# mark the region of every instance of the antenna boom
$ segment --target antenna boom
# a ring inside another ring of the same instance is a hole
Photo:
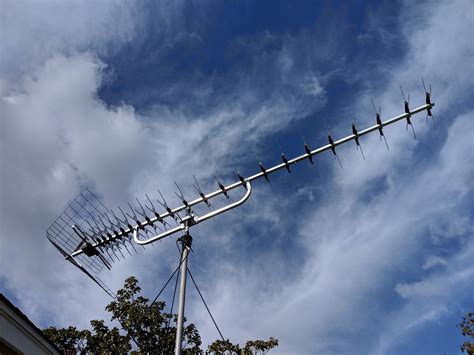
[[[305,160],[329,150],[333,147],[339,146],[387,126],[423,111],[430,109],[435,105],[433,102],[419,107],[410,111],[410,113],[404,113],[360,131],[358,131],[358,135],[352,134],[338,140],[331,144],[327,144],[318,148],[305,153],[287,161],[287,163],[281,163],[265,170],[267,175],[269,175]],[[210,199],[220,195],[244,185],[243,181],[239,180],[227,186],[223,189],[219,189],[188,202],[188,204],[179,206],[171,210],[171,214],[167,211],[157,217],[150,218],[137,224],[131,229],[129,228],[114,234],[109,238],[107,238],[109,242],[114,240],[134,233],[134,230],[141,229],[162,219],[170,216]],[[162,233],[162,237],[168,236],[185,229],[181,223],[179,226]],[[245,182],[251,182],[265,176],[263,172],[259,172],[244,179]],[[72,258],[82,254],[83,250],[81,249],[71,254]],[[92,245],[95,247],[102,245],[104,242],[99,242]],[[207,218],[208,219],[218,214],[211,212],[212,216]],[[139,244],[143,244],[149,240],[139,242]],[[158,240],[153,237],[153,241]],[[138,238],[134,240],[138,243]]]

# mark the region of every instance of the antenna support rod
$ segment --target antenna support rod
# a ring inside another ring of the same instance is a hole
[[[375,131],[421,112],[429,110],[433,108],[435,103],[431,102],[405,113],[399,115],[360,131],[359,130],[357,135],[353,134],[347,136],[336,141],[332,144],[327,144],[316,149],[312,150],[278,165],[265,169],[265,173],[260,172],[231,184],[194,200],[161,214],[157,217],[146,219],[133,227],[113,234],[109,237],[104,237],[105,241],[94,243],[91,247],[99,247],[105,243],[109,243],[133,233],[135,242],[142,245],[150,243],[185,229],[185,221],[190,220],[188,227],[227,211],[238,206],[246,201],[250,195],[251,188],[250,182],[271,174],[307,159],[311,159],[314,156]],[[179,212],[187,210],[191,207],[229,191],[237,188],[243,185],[247,190],[246,195],[241,200],[200,217],[189,215],[185,217],[180,225],[156,236],[152,238],[142,241],[138,239],[138,230],[159,221],[166,217],[171,216]],[[72,253],[70,256],[75,257],[84,253],[83,248]]]
[[[184,321],[185,303],[186,285],[188,258],[192,243],[192,238],[189,232],[189,220],[185,224],[185,233],[182,237],[177,240],[181,242],[182,247],[180,273],[180,279],[179,302],[177,320],[176,338],[175,349],[175,355],[182,355],[182,340]]]

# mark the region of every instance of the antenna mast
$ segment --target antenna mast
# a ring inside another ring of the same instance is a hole
[[[144,246],[178,233],[184,233],[178,240],[181,244],[180,282],[179,301],[175,350],[176,355],[181,354],[182,345],[186,284],[188,258],[192,243],[192,238],[189,232],[190,228],[244,204],[250,197],[252,190],[251,183],[263,177],[268,182],[270,175],[284,169],[291,173],[290,167],[306,160],[313,164],[313,157],[329,150],[337,157],[335,148],[354,140],[357,148],[361,147],[359,142],[361,137],[376,131],[383,137],[388,148],[383,128],[405,119],[413,128],[410,118],[419,113],[426,111],[428,116],[432,116],[431,111],[435,104],[431,102],[430,93],[425,88],[426,104],[411,110],[404,96],[404,113],[384,121],[381,120],[380,111],[376,112],[376,125],[358,131],[352,123],[352,134],[335,141],[328,132],[328,143],[311,151],[305,141],[303,154],[288,160],[282,152],[282,163],[266,169],[260,162],[260,172],[245,178],[237,173],[238,181],[226,186],[216,178],[219,189],[204,195],[194,175],[195,188],[199,195],[195,200],[186,200],[179,186],[177,195],[184,204],[171,209],[158,189],[161,199],[157,201],[166,211],[159,213],[148,196],[146,196],[150,205],[145,204],[146,210],[137,199],[140,209],[134,209],[129,203],[130,213],[125,213],[119,208],[123,219],[116,216],[114,211],[105,207],[96,196],[86,189],[68,206],[47,231],[47,237],[66,259],[82,271],[115,299],[115,294],[96,276],[105,267],[110,270],[113,264],[123,258],[122,247],[132,256],[127,244],[136,252],[135,245]],[[236,201],[201,215],[194,212],[193,207],[202,204],[211,209],[210,200],[220,195],[224,195],[229,200],[228,192],[243,186],[245,191],[242,197]],[[177,225],[172,228],[172,223]]]

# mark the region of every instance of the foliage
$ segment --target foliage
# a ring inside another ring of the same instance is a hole
[[[119,330],[116,326],[110,330],[105,324],[103,320],[92,320],[91,325],[93,329],[93,332],[88,334],[87,338],[87,347],[85,348],[85,352],[101,354],[108,353],[128,353],[132,348],[130,344],[130,337],[127,335],[121,335]]]
[[[77,327],[70,326],[67,328],[58,329],[52,326],[43,330],[43,333],[61,350],[65,353],[76,353],[76,351],[81,352],[85,350],[87,342],[87,338],[91,335],[89,330],[77,330]]]
[[[247,341],[247,342],[244,348],[242,348],[237,344],[230,343],[229,339],[224,341],[220,340],[217,340],[210,345],[208,347],[207,353],[212,354],[218,355],[227,354],[249,355],[256,354],[266,354],[270,350],[278,346],[278,340],[272,337],[267,341],[259,340],[251,341]]]
[[[141,290],[135,277],[131,277],[126,280],[123,288],[117,292],[117,298],[106,306],[106,310],[111,314],[111,320],[121,323],[122,331],[115,327],[110,330],[103,320],[91,320],[92,331],[86,330],[78,330],[74,327],[59,329],[51,326],[42,332],[66,354],[80,354],[129,353],[132,349],[131,341],[136,345],[135,349],[138,353],[149,354],[169,354],[174,352],[176,328],[171,325],[176,323],[176,315],[163,312],[166,303],[159,301],[149,306],[149,300],[139,295]],[[242,348],[237,344],[232,344],[229,340],[225,341],[217,340],[208,347],[207,353],[214,354],[265,354],[271,349],[278,346],[278,340],[271,338],[267,341],[260,340],[250,341]],[[198,330],[194,324],[185,325],[183,331],[183,354],[189,355],[203,353],[200,347],[202,343]]]
[[[106,310],[112,314],[112,320],[116,320],[120,322],[124,331],[135,341],[141,351],[145,353],[151,353],[157,349],[172,353],[174,348],[176,328],[170,325],[173,315],[162,312],[165,306],[164,302],[155,302],[152,306],[148,306],[148,299],[141,296],[135,297],[140,293],[141,289],[138,285],[138,280],[134,277],[130,277],[125,282],[124,288],[118,291],[116,300],[107,305]],[[192,323],[184,327],[183,336],[185,344],[184,348],[187,353],[200,353],[201,338],[196,328]]]
[[[247,341],[247,342],[243,350],[244,354],[248,355],[251,354],[265,354],[270,350],[278,346],[278,340],[272,337],[270,337],[268,341],[258,340],[251,341]]]
[[[82,354],[89,353],[128,353],[131,349],[130,340],[129,336],[120,335],[119,329],[115,327],[110,329],[103,323],[105,321],[91,320],[92,331],[86,330],[79,330],[71,326],[67,328],[61,329],[49,327],[42,332],[52,341],[66,354],[75,354],[78,352]]]
[[[208,351],[206,351],[210,354],[220,355],[225,354],[240,354],[241,350],[239,345],[238,344],[234,344],[229,341],[229,339],[228,339],[224,341],[222,340],[217,340],[208,346]]]
[[[462,353],[466,352],[469,355],[474,355],[474,312],[468,312],[463,318],[459,326],[461,330],[462,335],[468,338],[461,346]]]

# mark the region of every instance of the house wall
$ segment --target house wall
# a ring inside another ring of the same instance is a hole
[[[35,327],[33,327],[12,309],[11,306],[0,300],[0,343],[5,343],[0,345],[0,350],[3,347],[9,347],[21,354],[59,354],[59,352],[40,335]],[[4,353],[8,353],[5,349]]]

